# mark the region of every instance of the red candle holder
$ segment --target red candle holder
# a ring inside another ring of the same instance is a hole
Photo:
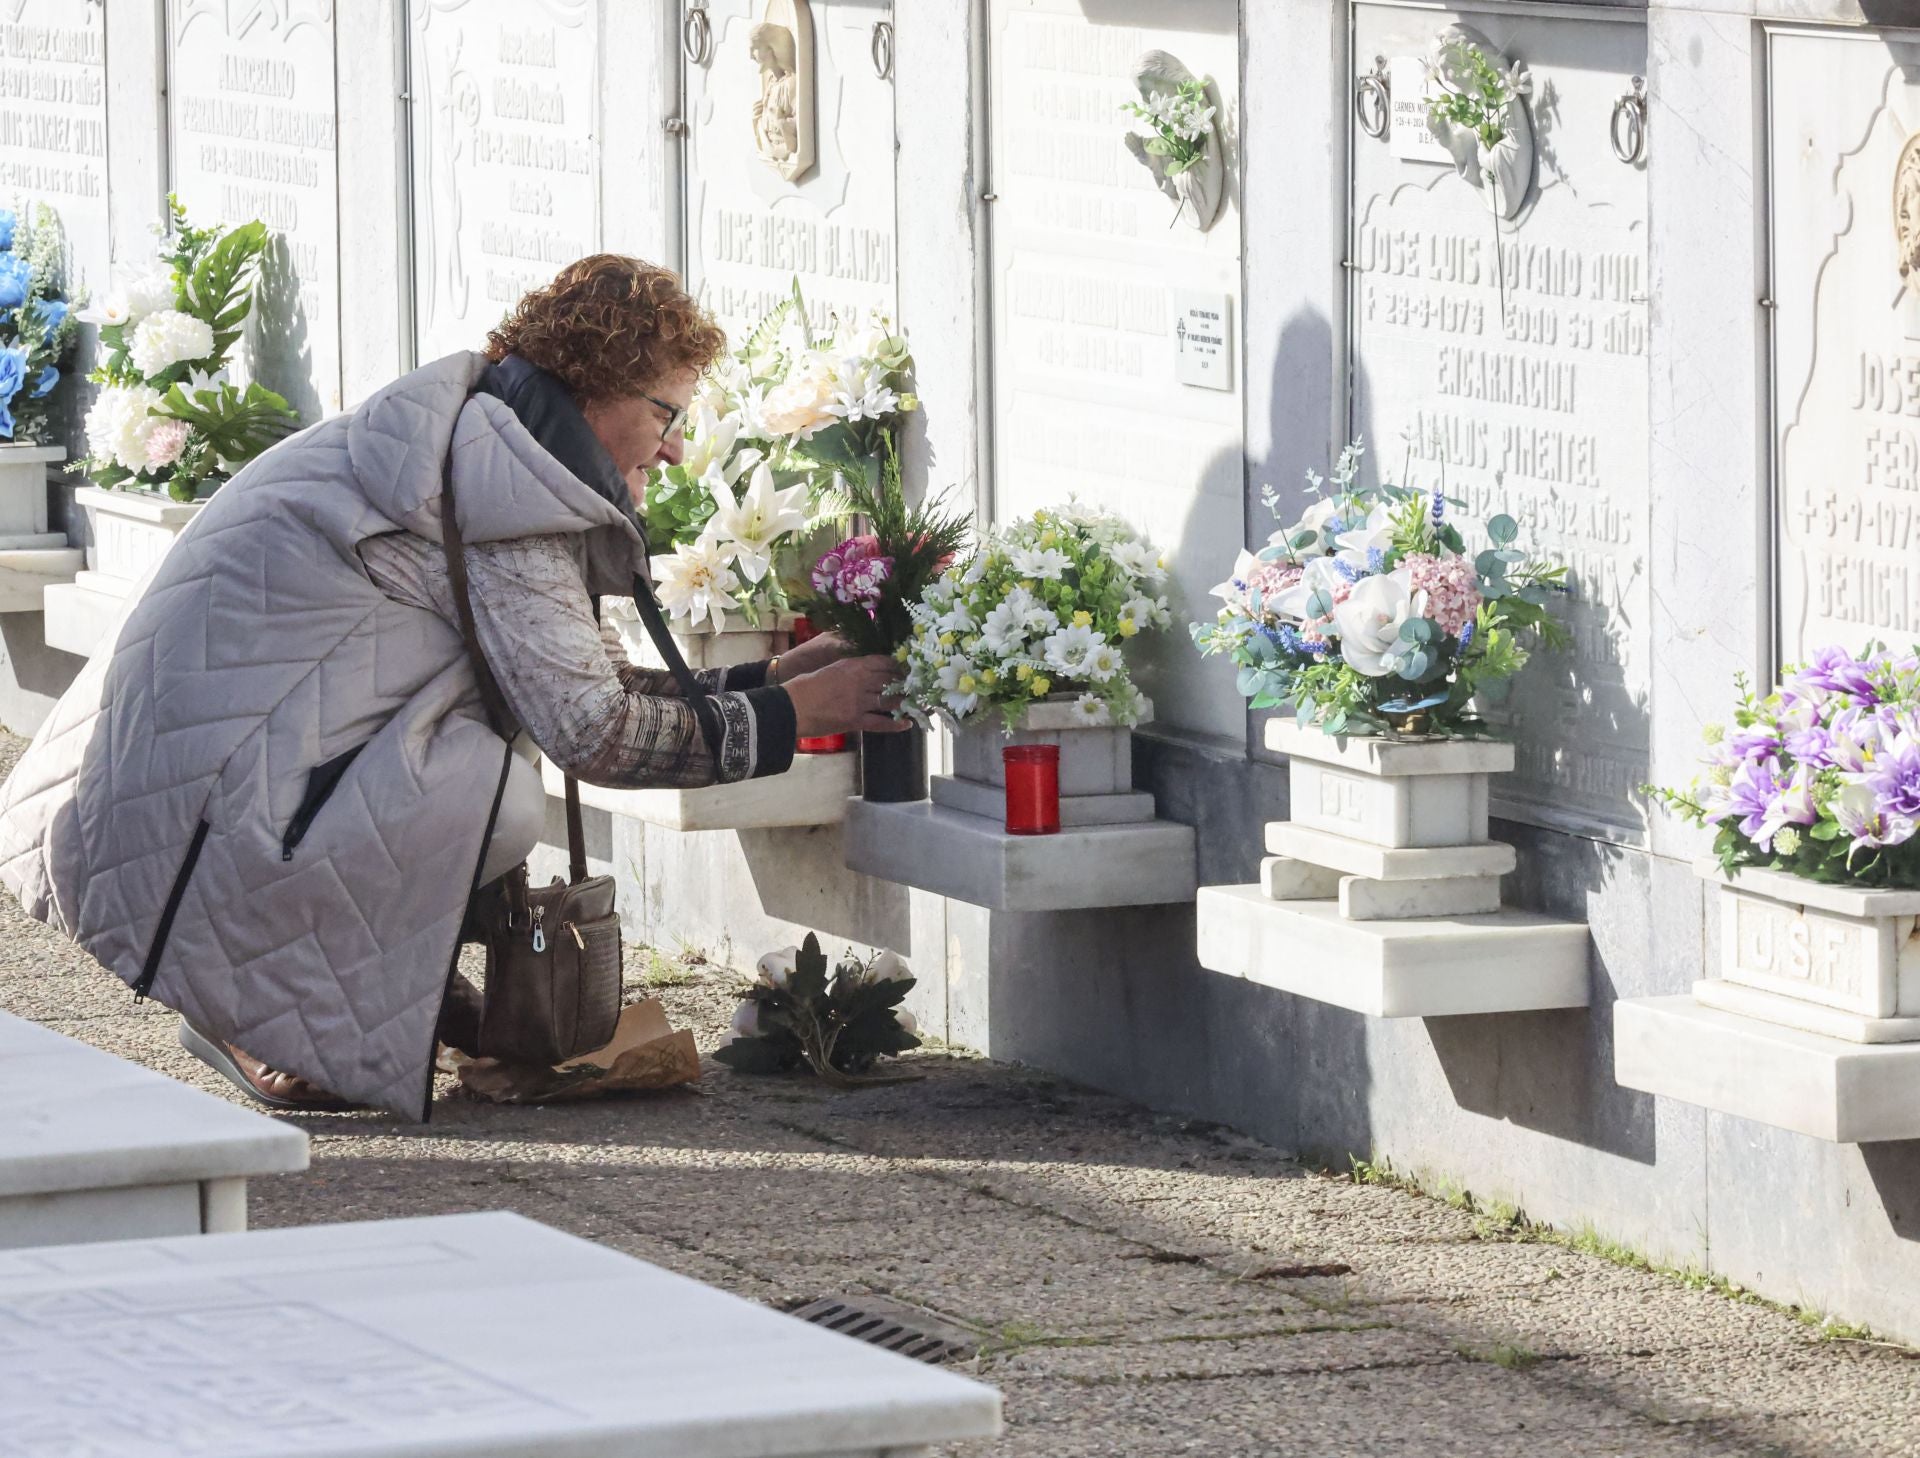
[[[832,754],[848,752],[850,746],[848,733],[820,736],[803,736],[796,740],[796,752],[804,754]],[[802,616],[795,619],[792,630],[793,641],[796,646],[818,636],[818,632],[806,617]]]
[[[1006,782],[1005,805],[1005,828],[1009,834],[1024,835],[1054,834],[1060,832],[1059,751],[1058,745],[1010,745],[1002,750]]]

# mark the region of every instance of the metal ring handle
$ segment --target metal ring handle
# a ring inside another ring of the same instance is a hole
[[[1647,108],[1644,77],[1634,76],[1631,83],[1632,89],[1616,99],[1610,121],[1610,143],[1614,155],[1622,164],[1635,165],[1645,156],[1647,137]]]
[[[703,5],[689,8],[683,17],[681,38],[684,52],[689,62],[697,66],[705,66],[711,60],[712,46],[712,27],[707,11]]]
[[[874,22],[871,35],[870,53],[877,78],[887,80],[892,77],[894,65],[894,32],[892,23],[886,19]]]
[[[1374,70],[1360,77],[1356,89],[1354,103],[1357,124],[1365,134],[1377,140],[1385,138],[1389,129],[1391,113],[1391,92],[1383,58],[1377,58]]]

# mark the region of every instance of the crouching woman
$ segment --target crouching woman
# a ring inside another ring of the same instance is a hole
[[[798,736],[888,727],[889,660],[851,657],[836,639],[818,639],[775,660],[701,674],[690,699],[667,673],[633,667],[596,621],[595,599],[630,592],[647,554],[633,495],[649,466],[678,459],[683,411],[725,338],[664,269],[602,254],[582,260],[521,301],[480,352],[451,355],[395,381],[363,404],[279,444],[239,473],[191,522],[41,729],[0,795],[0,877],[30,914],[70,936],[139,993],[183,1014],[182,1041],[264,1103],[302,1109],[366,1105],[424,1119],[431,1099],[432,1062],[470,893],[524,861],[544,827],[545,795],[530,755],[511,755],[483,712],[443,548],[442,497],[451,479],[478,640],[524,742],[588,783],[617,787],[702,785],[784,772]]]

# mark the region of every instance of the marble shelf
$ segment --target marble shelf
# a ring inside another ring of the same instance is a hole
[[[1521,910],[1421,920],[1353,921],[1342,918],[1338,901],[1274,901],[1257,885],[1203,887],[1197,901],[1198,961],[1208,969],[1378,1017],[1425,1017],[1584,1007],[1589,1004],[1588,927]]]
[[[305,1132],[10,1015],[0,1013],[0,1206],[0,1248],[245,1229],[247,1178],[306,1169],[309,1143]]]
[[[1008,835],[999,819],[964,812],[927,801],[899,804],[873,804],[857,800],[849,802],[845,832],[846,864],[855,871],[999,911],[1034,912],[1187,902],[1197,888],[1195,834],[1192,827],[1156,819],[1117,825],[1089,825],[1042,836]]]
[[[88,570],[79,570],[73,581],[55,582],[44,587],[42,601],[44,642],[50,647],[82,657],[90,657],[114,627],[124,609],[126,585],[118,579],[108,578]]]
[[[0,539],[0,614],[44,611],[44,594],[52,587],[71,583],[84,566],[84,550],[65,547],[65,537],[56,533],[39,538]]]
[[[848,801],[858,793],[858,753],[797,755],[787,773],[747,781],[688,789],[610,789],[581,783],[582,804],[680,832],[797,827],[832,824],[845,820]],[[564,793],[564,778],[554,764],[542,762],[543,781],[550,796],[560,798]]]
[[[10,1334],[6,1436],[20,1452],[178,1454],[184,1437],[199,1458],[355,1458],[480,1458],[589,1454],[602,1458],[762,1458],[906,1455],[1000,1433],[1000,1394],[993,1388],[790,1317],[513,1214],[485,1213],[281,1229],[226,1236],[0,1254],[0,1326]]]
[[[1783,1026],[1699,1003],[1690,995],[1621,1000],[1613,1006],[1616,1081],[1623,1086],[1840,1144],[1920,1138],[1920,1043],[1862,1043]]]

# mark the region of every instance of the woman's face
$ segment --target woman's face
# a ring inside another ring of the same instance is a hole
[[[668,432],[671,411],[685,411],[698,384],[698,373],[688,368],[662,380],[644,394],[595,402],[583,410],[586,421],[625,478],[652,466],[673,464],[681,460],[685,444],[680,430]]]

